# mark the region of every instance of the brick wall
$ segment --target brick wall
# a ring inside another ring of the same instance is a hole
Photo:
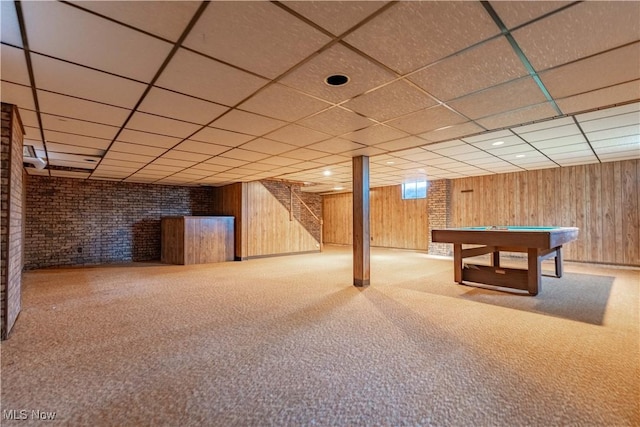
[[[160,260],[160,221],[163,216],[190,215],[210,215],[212,210],[212,188],[173,187],[157,185],[29,176],[26,185],[27,196],[25,242],[25,269],[31,269],[52,266],[87,265],[122,262]]]
[[[260,182],[268,189],[270,193],[276,197],[285,208],[290,211],[293,206],[293,215],[316,240],[320,242],[321,231],[320,226],[320,222],[305,208],[297,197],[293,196],[293,204],[291,204],[291,190],[302,199],[302,200],[318,218],[322,218],[322,196],[312,193],[302,192],[300,185],[293,183],[280,181],[266,180]]]
[[[22,164],[23,128],[16,107],[6,104],[1,104],[1,111],[0,200],[1,206],[0,229],[0,339],[7,339],[10,332],[21,309],[21,296],[23,257],[23,170]]]
[[[428,195],[428,213],[429,223],[428,244],[428,253],[433,255],[452,256],[452,245],[447,243],[436,243],[432,242],[431,230],[436,229],[451,227],[451,180],[436,180],[429,182]]]

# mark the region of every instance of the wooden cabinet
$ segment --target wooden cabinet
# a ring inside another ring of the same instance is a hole
[[[179,217],[168,217],[162,218],[161,227],[161,259],[163,263],[188,265],[229,261],[234,260],[234,217],[228,216],[181,216]]]

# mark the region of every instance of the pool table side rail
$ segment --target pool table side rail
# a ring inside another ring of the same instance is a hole
[[[525,248],[535,248],[546,249],[555,248],[577,239],[578,235],[579,229],[574,227],[559,227],[552,230],[544,229],[540,231],[508,230],[464,229],[465,228],[449,229],[436,229],[432,230],[432,241],[440,243],[471,244],[498,246],[507,246]]]

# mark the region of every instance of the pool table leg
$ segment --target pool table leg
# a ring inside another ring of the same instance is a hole
[[[462,282],[462,244],[454,244],[454,280],[457,284]]]
[[[500,252],[498,251],[494,251],[492,254],[492,265],[495,267],[500,267]]]
[[[538,294],[540,288],[541,282],[541,261],[538,252],[538,248],[528,248],[528,281],[527,286],[529,294],[534,296]]]
[[[555,269],[556,277],[560,278],[563,274],[562,257],[561,247],[558,247],[556,250],[555,265]]]

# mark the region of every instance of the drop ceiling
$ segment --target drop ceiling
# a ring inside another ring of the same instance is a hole
[[[1,100],[18,106],[26,133],[25,145],[31,145],[49,165],[46,169],[25,168],[28,174],[175,185],[222,185],[233,182],[273,178],[307,183],[306,191],[322,192],[351,187],[351,157],[371,156],[371,186],[393,185],[414,178],[445,179],[640,158],[640,2],[402,2],[353,1],[217,2],[1,1]],[[348,84],[337,87],[329,86],[324,78],[335,73],[349,76]]]

